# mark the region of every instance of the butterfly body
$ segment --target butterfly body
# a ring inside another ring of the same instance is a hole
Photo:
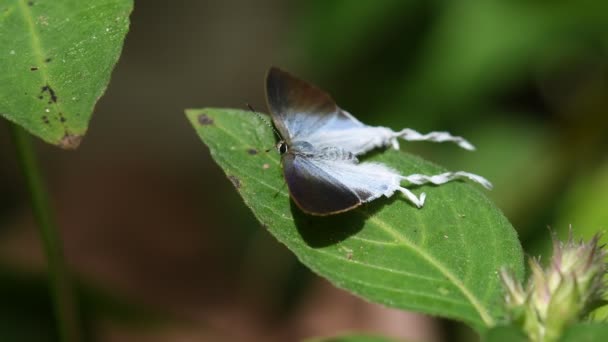
[[[287,147],[287,151],[293,154],[312,159],[334,161],[349,161],[355,163],[359,161],[353,153],[342,148],[334,146],[325,146],[321,148],[316,148],[308,142],[304,141],[296,141],[289,147]]]

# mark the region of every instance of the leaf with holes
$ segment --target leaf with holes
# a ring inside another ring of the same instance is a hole
[[[0,0],[0,115],[17,124],[46,141],[64,148],[76,148],[86,131],[94,106],[105,90],[113,67],[118,59],[129,24],[129,16],[133,5],[131,0],[102,0],[92,1],[70,0]]]
[[[437,187],[425,186],[414,191],[427,193],[427,200],[423,209],[417,209],[397,194],[389,199],[383,198],[346,213],[325,217],[315,217],[304,214],[290,200],[283,178],[278,152],[264,152],[275,143],[272,131],[258,118],[249,112],[226,109],[187,110],[187,116],[202,140],[207,144],[214,159],[227,175],[259,221],[279,240],[287,246],[307,266],[336,285],[369,300],[391,306],[461,320],[481,331],[495,324],[502,315],[501,302],[501,287],[497,271],[503,266],[511,267],[521,279],[523,272],[523,256],[515,231],[502,214],[476,186],[461,182],[454,182]],[[384,163],[404,173],[436,174],[444,169],[419,158],[399,151],[388,150],[365,159]]]

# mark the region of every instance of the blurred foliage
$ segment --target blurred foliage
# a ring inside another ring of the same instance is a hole
[[[597,323],[580,323],[567,328],[562,338],[558,341],[565,342],[584,342],[603,341],[608,339],[608,325]],[[499,326],[489,331],[484,337],[483,341],[490,342],[501,342],[505,341],[514,342],[523,342],[528,340],[517,328],[509,326]]]
[[[489,330],[483,337],[482,341],[489,342],[507,342],[505,341],[514,342],[525,342],[530,340],[517,328],[512,326],[498,326]]]
[[[608,339],[608,327],[605,323],[583,323],[575,325],[567,329],[560,341],[563,342],[584,342],[603,341]]]
[[[53,310],[44,278],[40,277],[37,279],[23,275],[13,270],[7,270],[3,267],[0,271],[0,302],[2,302],[2,306],[0,306],[0,340],[5,341],[38,341],[42,342],[49,341],[57,341],[58,339],[55,334],[55,330],[54,321],[51,319]]]
[[[0,319],[0,341],[59,341],[54,320],[48,318],[53,317],[53,309],[49,295],[47,279],[43,274],[22,271],[11,266],[0,265]],[[101,289],[99,285],[79,282],[76,287],[82,320],[85,340],[94,340],[95,333],[94,326],[99,320],[113,321],[140,327],[152,326],[166,323],[172,320],[170,316],[150,308],[107,290]]]

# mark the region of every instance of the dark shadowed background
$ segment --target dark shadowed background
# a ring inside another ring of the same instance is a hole
[[[561,234],[572,224],[576,235],[588,236],[608,226],[608,3],[601,1],[472,0],[451,2],[422,0],[350,1],[282,1],[278,0],[184,1],[137,0],[124,50],[105,96],[99,101],[88,133],[78,151],[68,152],[38,142],[39,151],[63,236],[66,255],[81,284],[81,304],[90,339],[101,341],[190,341],[195,340],[286,341],[356,329],[413,340],[435,341],[473,338],[460,324],[382,308],[338,290],[306,269],[256,222],[186,120],[183,109],[211,106],[245,108],[246,101],[265,113],[263,82],[268,66],[278,65],[332,93],[338,104],[368,124],[421,130],[446,130],[466,137],[479,148],[473,154],[451,146],[420,143],[402,144],[402,148],[453,169],[465,169],[493,180],[496,189],[488,193],[517,229],[527,253],[548,255],[548,225]],[[53,341],[52,313],[44,281],[45,263],[5,122],[0,125],[0,340]]]

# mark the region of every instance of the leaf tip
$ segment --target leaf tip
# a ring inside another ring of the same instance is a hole
[[[81,135],[66,133],[60,141],[59,140],[58,146],[61,148],[68,150],[74,150],[78,148],[83,138],[83,135]]]

